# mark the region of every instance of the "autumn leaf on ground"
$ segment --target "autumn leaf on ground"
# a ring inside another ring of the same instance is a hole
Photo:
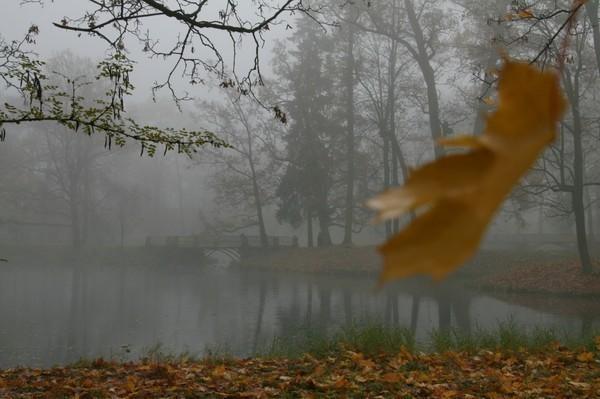
[[[454,270],[474,254],[491,219],[513,187],[532,165],[540,154],[555,138],[557,125],[564,112],[566,105],[560,86],[558,75],[552,71],[542,71],[528,64],[507,60],[499,75],[497,110],[488,117],[484,134],[480,136],[461,136],[443,139],[439,144],[446,147],[463,147],[466,152],[447,155],[414,171],[409,177],[404,186],[390,190],[369,201],[367,205],[378,211],[378,220],[386,220],[416,210],[418,215],[410,225],[383,245],[380,250],[384,257],[384,268],[380,279],[381,283],[415,274],[427,274],[439,280]]]

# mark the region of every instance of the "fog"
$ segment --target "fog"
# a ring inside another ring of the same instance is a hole
[[[163,129],[212,132],[231,147],[166,145],[129,138],[124,145],[101,131],[88,135],[74,120],[65,125],[46,118],[30,123],[0,123],[7,133],[0,145],[0,333],[0,368],[27,366],[43,367],[102,357],[129,361],[159,351],[170,355],[220,353],[247,356],[272,350],[275,345],[291,346],[311,334],[327,336],[345,328],[372,325],[406,329],[425,345],[435,331],[492,331],[509,324],[528,331],[545,328],[564,336],[585,337],[600,329],[598,265],[600,224],[600,102],[600,37],[597,8],[582,11],[572,33],[561,78],[571,107],[559,128],[558,138],[515,188],[493,220],[475,258],[443,282],[419,275],[375,289],[382,261],[375,248],[408,226],[419,213],[378,224],[365,202],[379,193],[404,183],[413,169],[446,154],[433,142],[458,133],[483,133],[487,114],[497,105],[496,78],[505,54],[549,68],[561,57],[561,41],[553,35],[563,27],[566,15],[552,11],[568,7],[569,2],[538,2],[531,6],[540,19],[521,18],[524,9],[510,1],[292,1],[304,6],[284,13],[256,35],[209,28],[187,29],[186,23],[165,16],[142,19],[142,25],[110,26],[100,31],[117,47],[112,47],[101,36],[59,28],[52,23],[93,29],[110,14],[80,0],[32,1],[4,0],[0,18],[1,45],[23,40],[33,24],[40,32],[22,44],[25,52],[44,61],[45,93],[65,92],[57,103],[67,106],[77,82],[77,102],[91,108],[111,90],[113,80],[97,79],[98,63],[120,50],[133,62],[131,95],[119,94],[124,117]],[[260,0],[224,10],[210,3],[200,19],[250,28],[286,2]],[[0,65],[2,104],[27,109],[35,102],[8,72],[9,62]],[[186,12],[202,1],[161,1]],[[144,2],[127,0],[129,7]]]

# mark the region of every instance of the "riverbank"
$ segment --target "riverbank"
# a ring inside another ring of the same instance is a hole
[[[538,261],[532,264],[527,264],[516,267],[512,267],[508,270],[482,278],[479,283],[482,288],[494,291],[545,294],[569,296],[595,297],[600,296],[600,261],[593,261],[595,271],[590,274],[584,274],[578,262],[574,260],[564,260],[560,261],[547,261],[542,264]]]
[[[452,274],[450,278],[460,279],[471,285],[485,290],[505,292],[535,293],[574,296],[600,296],[600,261],[594,261],[595,272],[589,275],[583,274],[573,253],[567,252],[552,252],[481,250],[472,260]],[[375,246],[353,247],[334,246],[326,248],[297,248],[270,253],[245,259],[238,264],[243,268],[290,271],[316,274],[347,273],[378,274],[381,269],[382,259]]]
[[[393,352],[369,354],[342,347],[324,356],[308,354],[298,357],[261,357],[242,359],[212,357],[197,361],[184,359],[174,360],[146,359],[136,363],[122,363],[99,360],[49,369],[16,369],[0,370],[0,396],[4,398],[111,398],[116,397],[139,398],[327,398],[350,397],[461,398],[505,398],[558,397],[596,398],[600,388],[600,339],[592,349],[582,348],[572,350],[553,344],[538,350],[506,350],[452,351],[429,353],[415,353],[403,348]]]
[[[325,248],[299,248],[285,249],[240,260],[239,267],[262,269],[284,270],[311,273],[330,273],[337,272],[370,273],[375,274],[380,272],[382,265],[382,259],[375,246],[334,246]],[[480,250],[473,259],[455,272],[452,276],[457,277],[479,278],[493,275],[537,262],[568,261],[573,254],[553,252],[549,253],[539,252],[488,250]]]
[[[182,249],[172,250],[168,248],[128,247],[88,247],[77,249],[70,247],[48,246],[23,247],[15,246],[0,246],[0,258],[7,259],[0,266],[11,267],[27,267],[33,265],[41,265],[45,267],[71,267],[85,265],[90,268],[115,267],[164,267],[168,265],[206,265],[214,262],[206,256],[200,251]]]
[[[381,259],[374,246],[351,247],[341,246],[332,246],[323,248],[296,248],[284,249],[259,256],[250,257],[242,260],[239,265],[244,268],[268,269],[312,273],[333,273],[340,272],[363,273],[377,273],[381,266]]]

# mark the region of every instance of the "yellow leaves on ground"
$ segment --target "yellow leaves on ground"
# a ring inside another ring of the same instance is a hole
[[[250,398],[259,399],[289,397],[302,398],[465,398],[597,398],[600,391],[600,363],[584,350],[571,351],[563,347],[549,348],[542,351],[529,352],[522,350],[511,352],[481,350],[476,352],[412,353],[405,351],[369,355],[351,351],[332,352],[326,357],[276,358],[228,359],[226,365],[216,363],[214,359],[203,362],[145,363],[130,363],[124,364],[105,362],[101,368],[87,367],[60,367],[46,370],[17,368],[0,371],[0,398],[177,398]]]
[[[583,352],[578,355],[577,355],[576,359],[580,362],[588,363],[589,362],[593,362],[595,357],[593,353],[589,352]]]
[[[533,66],[521,62],[507,61],[499,75],[498,98],[498,109],[488,117],[485,131],[482,136],[461,136],[443,139],[439,144],[445,147],[459,147],[465,149],[464,153],[447,155],[414,171],[402,187],[390,190],[369,201],[368,205],[378,211],[378,221],[398,217],[410,211],[417,211],[418,216],[409,226],[382,246],[380,250],[384,257],[384,268],[380,279],[382,283],[415,274],[427,274],[439,280],[454,270],[474,254],[491,219],[512,188],[532,165],[544,148],[555,139],[556,127],[564,112],[566,103],[561,91],[557,74],[550,71],[542,71]]]

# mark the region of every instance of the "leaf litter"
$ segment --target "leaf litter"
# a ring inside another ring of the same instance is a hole
[[[600,394],[600,338],[596,338],[596,351],[587,349],[569,350],[557,344],[544,351],[497,351],[481,350],[477,352],[413,353],[406,350],[372,356],[349,350],[341,351],[322,358],[306,355],[296,359],[279,358],[228,359],[221,363],[215,360],[201,361],[118,363],[98,360],[85,367],[60,367],[49,369],[9,369],[0,371],[0,397],[29,399],[88,398],[333,398],[341,397],[376,398],[400,397],[405,398],[598,398]]]

